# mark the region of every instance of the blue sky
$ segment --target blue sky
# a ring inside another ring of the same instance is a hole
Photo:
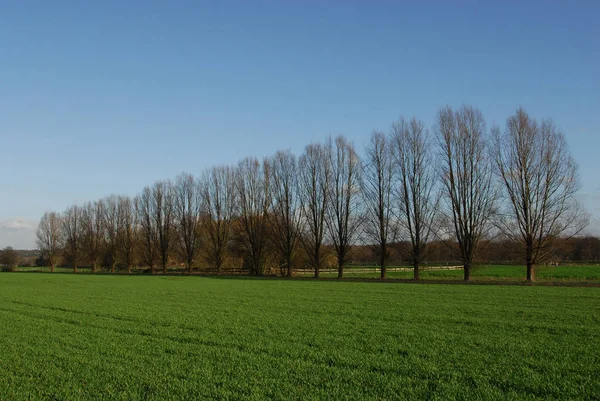
[[[361,149],[373,129],[386,130],[399,115],[420,117],[429,126],[440,106],[470,104],[482,109],[489,125],[500,124],[521,104],[533,117],[552,117],[564,133],[580,168],[583,187],[580,197],[596,220],[589,230],[600,235],[600,180],[597,166],[600,132],[600,2],[360,1],[177,2],[127,1],[6,1],[0,3],[0,150],[1,154],[0,247],[33,248],[36,221],[47,210],[63,211],[67,206],[113,193],[135,195],[144,185],[185,172],[199,174],[206,166],[235,163],[244,156],[264,157],[283,147],[299,153],[308,142],[321,140],[330,134],[345,134]]]

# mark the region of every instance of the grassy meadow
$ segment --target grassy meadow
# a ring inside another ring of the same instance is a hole
[[[549,266],[540,265],[535,268],[537,282],[583,282],[600,283],[600,265],[571,265]],[[526,277],[526,268],[522,265],[479,265],[473,267],[471,281],[524,281]],[[421,272],[421,280],[463,280],[463,270],[428,270],[428,266],[424,266]],[[348,266],[344,273],[346,278],[361,278],[378,279],[380,275],[377,266]],[[409,269],[404,271],[388,271],[387,275],[388,279],[413,279],[413,271]],[[50,272],[50,267],[17,267],[18,272]],[[312,277],[315,273],[311,270],[300,270],[295,272],[295,277]],[[321,271],[321,277],[328,278],[338,277],[337,269],[330,269],[330,271]],[[56,267],[55,273],[72,273],[73,269],[69,267]],[[80,274],[91,273],[91,267],[83,267],[78,269]],[[186,269],[182,268],[176,269],[170,268],[171,273],[187,273]],[[134,273],[139,273],[143,270],[134,269]],[[120,273],[127,273],[123,269]],[[199,273],[203,270],[194,270]]]
[[[600,289],[583,287],[427,285],[389,283],[282,280],[170,276],[0,273],[0,400],[50,399],[55,400],[302,399],[446,399],[600,399]]]
[[[561,282],[565,281],[582,282],[600,282],[600,265],[571,265],[545,266],[535,266],[536,282]],[[471,281],[524,281],[526,277],[526,267],[522,265],[481,265],[472,267]],[[421,272],[421,280],[462,280],[464,274],[462,269],[456,270],[429,270],[425,265]],[[376,266],[357,266],[353,268],[347,268],[344,273],[345,277],[368,278],[379,278],[380,274]],[[404,271],[388,271],[387,275],[388,279],[413,279],[413,271],[409,269]],[[337,277],[337,271],[320,273],[324,277]],[[299,275],[308,277],[314,275],[311,271]],[[366,273],[365,270],[373,270]]]

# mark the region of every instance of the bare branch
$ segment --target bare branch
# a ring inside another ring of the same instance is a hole
[[[330,238],[333,243],[337,258],[338,270],[338,278],[342,278],[344,267],[347,262],[351,247],[360,226],[359,212],[360,201],[361,163],[353,145],[342,136],[337,136],[331,146],[327,146],[331,178],[328,187],[328,211],[325,219]]]
[[[55,267],[59,259],[62,246],[62,218],[57,212],[46,212],[41,219],[36,233],[37,241],[37,245],[42,255],[50,264],[51,272],[55,272]]]
[[[441,178],[445,191],[447,202],[446,214],[453,223],[454,234],[459,246],[461,259],[464,267],[464,279],[469,281],[472,264],[480,241],[491,227],[490,222],[494,209],[496,197],[496,192],[492,182],[492,165],[486,150],[486,130],[485,121],[481,112],[473,107],[464,106],[459,110],[455,112],[449,107],[439,110],[436,128],[438,136],[441,156],[443,160],[441,168]]]
[[[392,126],[392,133],[396,191],[396,197],[398,204],[398,222],[401,228],[401,235],[407,238],[408,250],[414,269],[414,278],[418,280],[420,276],[420,265],[426,256],[428,243],[432,235],[433,227],[437,214],[440,197],[437,191],[436,174],[430,144],[429,135],[422,122],[414,118],[409,122],[402,118]]]
[[[239,163],[236,172],[236,184],[239,202],[239,213],[247,255],[253,274],[258,275],[264,274],[268,236],[268,211],[270,203],[269,180],[269,164],[266,159],[262,164],[255,158],[246,158]]]
[[[516,113],[507,120],[506,129],[502,134],[497,126],[493,131],[494,141],[493,154],[499,179],[503,187],[503,197],[506,202],[506,208],[499,221],[499,227],[508,237],[523,244],[523,252],[527,270],[527,278],[530,282],[535,279],[534,265],[544,261],[551,255],[553,242],[560,236],[572,236],[580,233],[588,224],[588,216],[575,199],[575,194],[580,188],[577,164],[571,155],[563,133],[559,131],[551,120],[544,120],[540,125],[523,110],[519,108]]]
[[[272,239],[281,261],[280,265],[286,269],[287,276],[291,278],[293,271],[293,264],[296,252],[297,242],[301,227],[301,214],[302,204],[299,192],[298,163],[295,155],[288,150],[286,151],[278,151],[271,159],[270,179],[271,183],[271,219]]]
[[[362,190],[365,210],[364,227],[364,235],[369,244],[375,244],[376,252],[379,258],[382,279],[386,279],[386,266],[389,255],[389,244],[397,238],[397,227],[394,223],[393,212],[393,192],[392,188],[393,174],[392,145],[386,135],[380,132],[373,132],[366,150],[365,163],[363,167],[363,173]]]
[[[117,238],[117,254],[118,258],[127,269],[130,274],[131,272],[134,261],[137,237],[137,222],[134,204],[128,196],[119,196],[117,202],[117,217],[118,221],[117,225],[118,229]]]
[[[200,216],[202,205],[201,189],[199,184],[192,175],[183,173],[176,178],[174,186],[174,219],[176,223],[176,232],[179,246],[178,248],[185,261],[189,273],[192,273],[192,266],[198,252],[199,246],[201,221]]]
[[[142,261],[149,267],[153,275],[155,272],[156,261],[158,257],[157,240],[157,227],[154,217],[152,188],[147,185],[135,199],[135,205],[138,223],[140,228],[141,249]]]
[[[212,264],[217,268],[217,272],[220,273],[227,256],[228,245],[232,235],[232,227],[237,197],[235,183],[235,171],[231,167],[225,166],[216,166],[204,173],[202,180],[202,198],[203,224],[206,229],[207,236],[205,241],[206,257],[208,262]]]
[[[299,188],[302,205],[303,225],[303,231],[300,239],[303,247],[315,272],[315,278],[318,278],[323,261],[323,247],[325,223],[329,192],[328,187],[330,182],[331,170],[330,163],[325,145],[319,144],[309,144],[300,158],[300,179]]]
[[[63,214],[62,223],[63,239],[65,246],[64,250],[66,258],[71,264],[76,274],[83,255],[83,247],[82,240],[84,232],[83,233],[82,218],[82,211],[81,207],[75,205],[68,208]]]

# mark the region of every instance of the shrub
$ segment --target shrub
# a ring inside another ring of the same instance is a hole
[[[19,259],[16,251],[11,247],[9,246],[0,251],[0,266],[2,266],[2,271],[15,271],[18,264]]]

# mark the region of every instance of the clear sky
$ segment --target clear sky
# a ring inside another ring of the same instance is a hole
[[[133,195],[156,180],[173,177],[183,171],[198,175],[206,166],[235,163],[244,156],[264,157],[283,147],[299,153],[308,142],[324,140],[329,134],[345,134],[361,149],[373,129],[386,130],[398,116],[417,116],[431,126],[439,106],[470,104],[482,109],[489,125],[500,124],[521,105],[534,117],[552,117],[564,133],[580,168],[583,187],[580,197],[595,219],[589,230],[599,235],[600,201],[600,44],[600,1],[456,1],[295,1],[186,2],[170,1],[6,1],[0,1],[0,247],[33,248],[37,221],[46,210],[62,211],[68,206],[114,193]]]

